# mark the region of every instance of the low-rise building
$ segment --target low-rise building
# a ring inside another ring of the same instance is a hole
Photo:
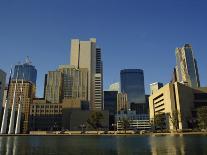
[[[29,120],[30,131],[38,131],[36,130],[44,131],[57,130],[61,130],[62,116],[62,104],[55,104],[47,103],[47,101],[43,98],[38,98],[34,99],[32,104],[30,106],[30,122]]]
[[[123,130],[123,120],[125,119],[129,122],[129,126],[128,130],[147,130],[151,129],[151,126],[149,116],[148,114],[136,114],[136,111],[129,111],[125,112],[124,111],[120,112],[120,113],[116,115],[116,122],[117,130]]]
[[[180,130],[192,128],[192,120],[196,120],[194,113],[196,108],[203,106],[207,106],[207,87],[199,88],[192,88],[181,83],[177,82],[174,83],[169,83],[167,84],[163,87],[158,90],[149,97],[149,103],[150,119],[153,120],[158,115],[163,114],[165,117],[164,122],[163,122],[166,129],[171,130],[175,130],[177,126]],[[173,119],[174,121],[176,116],[177,118],[177,125],[174,124]]]

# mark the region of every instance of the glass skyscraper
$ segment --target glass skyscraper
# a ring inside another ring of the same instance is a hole
[[[29,81],[36,85],[37,73],[37,71],[35,67],[31,65],[31,63],[29,62],[25,62],[27,63],[15,65],[13,78],[11,79],[16,79],[16,76],[19,80],[23,79],[27,81]],[[18,73],[18,78],[17,75],[17,71]]]
[[[144,79],[144,74],[143,70],[139,69],[123,69],[125,70],[121,70],[120,74],[121,84],[121,91],[122,93],[126,93],[128,97],[128,102],[130,106],[132,104],[130,103],[141,104],[146,103],[145,96]]]
[[[176,81],[181,82],[188,85],[188,86],[196,88],[195,87],[200,87],[199,75],[198,70],[197,63],[194,57],[192,47],[190,44],[185,44],[184,46],[180,48],[176,48],[176,59],[177,63],[176,68]]]

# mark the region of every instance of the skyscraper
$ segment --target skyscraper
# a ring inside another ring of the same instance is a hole
[[[62,83],[63,79],[62,74],[60,71],[49,71],[48,73],[46,83],[47,81],[46,88],[45,97],[46,101],[50,102],[51,103],[60,103],[62,99]]]
[[[139,69],[123,69],[125,70],[121,70],[120,76],[121,80],[121,91],[122,93],[126,93],[127,95],[129,105],[131,105],[131,103],[139,104],[146,103],[145,96],[144,79],[144,74],[143,70]]]
[[[80,68],[87,68],[88,70],[88,96],[90,104],[90,108],[93,110],[101,110],[103,105],[103,68],[101,56],[101,49],[96,46],[96,38],[92,38],[88,41],[81,41],[78,39],[72,39],[71,44],[71,49],[70,64],[75,67],[79,69]]]
[[[2,70],[0,68],[0,118],[1,116],[1,111],[3,103],[4,91],[6,80],[6,73]]]
[[[189,44],[185,44],[184,46],[180,48],[176,48],[176,62],[177,60],[176,69],[176,79],[177,81],[185,84],[191,87],[197,88],[195,87],[200,87],[200,83],[198,69],[196,60],[193,54],[193,50],[191,45]]]
[[[37,70],[36,70],[35,66],[31,65],[31,62],[29,60],[25,60],[27,61],[23,64],[19,64],[15,65],[13,79],[16,79],[17,73],[18,71],[18,75],[17,79],[19,80],[23,79],[27,81],[29,81],[36,85],[37,74]]]
[[[66,99],[79,99],[87,101],[89,100],[88,97],[88,69],[86,68],[78,68],[80,69],[73,67],[75,66],[67,65],[60,65],[58,69],[62,74],[63,76],[63,98]]]

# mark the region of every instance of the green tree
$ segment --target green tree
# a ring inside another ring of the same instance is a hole
[[[162,132],[164,128],[164,120],[163,116],[164,118],[164,113],[159,113],[155,115],[154,118],[154,123],[155,129],[158,129],[159,128]]]
[[[200,107],[202,108],[198,108],[197,111],[197,115],[198,125],[200,129],[206,129],[207,127],[207,107]]]
[[[102,126],[102,119],[104,119],[104,117],[102,113],[97,111],[96,111],[92,113],[90,117],[87,121],[87,122],[93,129],[97,130],[97,134],[98,134],[99,128],[103,127]]]
[[[125,131],[125,135],[128,128],[129,130],[130,125],[130,121],[126,118],[123,118],[121,121],[121,126],[124,131]]]

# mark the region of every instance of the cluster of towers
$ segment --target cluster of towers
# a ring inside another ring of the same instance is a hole
[[[70,121],[67,117],[66,113],[64,114],[65,109],[86,109],[90,111],[109,111],[109,126],[115,123],[115,117],[128,114],[131,110],[136,116],[138,115],[147,116],[144,118],[148,120],[149,125],[150,106],[149,100],[149,95],[145,95],[144,72],[142,69],[124,69],[120,71],[120,81],[111,85],[108,91],[103,91],[103,64],[101,56],[101,48],[98,48],[95,37],[87,41],[81,41],[78,39],[71,39],[71,48],[70,63],[59,65],[56,70],[50,71],[45,75],[44,93],[43,98],[36,98],[35,95],[37,74],[37,70],[31,64],[30,60],[28,58],[24,64],[15,65],[14,72],[10,74],[8,88],[4,90],[6,78],[6,74],[0,69],[0,100],[3,104],[3,111],[1,111],[2,118],[1,127],[1,134],[11,134],[28,133],[31,127],[34,126],[34,129],[40,129],[36,120],[43,119],[46,115],[48,119],[41,120],[46,124],[43,128],[45,129],[50,118],[54,119],[51,126],[56,126],[60,116],[67,119],[59,124],[59,130],[64,122]],[[178,82],[186,86],[193,88],[199,88],[200,84],[197,63],[193,54],[192,45],[186,44],[180,48],[176,48],[176,66],[174,69],[172,83]],[[157,97],[156,94],[163,87],[163,83],[155,82],[150,85],[151,93],[150,98]],[[78,113],[84,116],[86,115],[80,112]],[[55,119],[56,115],[58,119]]]

